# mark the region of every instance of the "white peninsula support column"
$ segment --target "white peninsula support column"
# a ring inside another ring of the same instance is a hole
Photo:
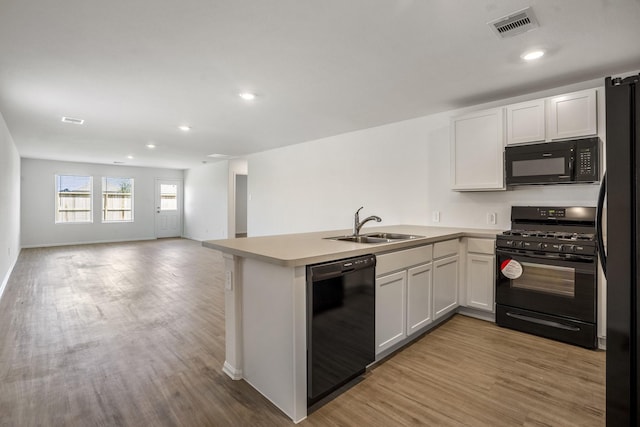
[[[234,380],[239,380],[243,378],[242,368],[243,364],[242,333],[242,283],[240,263],[242,262],[242,258],[223,252],[223,257],[225,261],[225,337],[226,351],[223,371]]]

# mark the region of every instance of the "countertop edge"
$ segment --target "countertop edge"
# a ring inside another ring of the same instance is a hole
[[[208,248],[241,257],[258,260],[285,267],[298,267],[363,255],[372,254],[379,254],[421,246],[436,243],[442,241],[466,237],[475,238],[495,238],[502,230],[467,230],[461,229],[460,231],[445,233],[437,236],[423,237],[416,239],[389,243],[373,244],[353,244],[343,250],[332,251],[331,253],[319,254],[290,259],[286,258],[274,257],[252,251],[228,246],[228,242],[235,239],[202,241],[202,246]],[[357,249],[352,245],[358,245]]]

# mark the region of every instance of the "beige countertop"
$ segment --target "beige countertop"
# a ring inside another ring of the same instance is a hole
[[[366,227],[361,230],[361,234],[376,232],[389,232],[425,236],[419,238],[389,243],[359,243],[331,240],[325,237],[344,236],[352,234],[351,229],[282,235],[203,241],[202,246],[242,257],[256,259],[275,264],[290,267],[301,266],[367,254],[377,254],[463,237],[494,238],[502,230],[434,227],[406,225],[396,225],[396,226]]]

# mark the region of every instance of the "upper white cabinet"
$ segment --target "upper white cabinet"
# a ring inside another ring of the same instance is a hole
[[[596,89],[592,89],[553,97],[547,99],[547,139],[552,140],[595,135],[597,134],[597,122]]]
[[[540,99],[506,106],[507,138],[506,145],[533,142],[541,142],[545,140],[545,99]]]
[[[487,110],[479,111],[452,119],[451,126],[451,186],[453,190],[466,191],[501,190],[505,189],[504,178],[504,121],[504,108],[498,108]]]

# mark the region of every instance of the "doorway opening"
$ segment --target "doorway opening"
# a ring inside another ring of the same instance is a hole
[[[248,184],[248,175],[236,174],[235,177],[235,237],[247,237],[247,212],[248,192],[247,188]]]

